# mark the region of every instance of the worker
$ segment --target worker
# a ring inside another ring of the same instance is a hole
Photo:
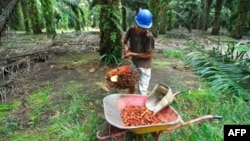
[[[153,53],[154,45],[154,38],[152,34],[149,30],[152,26],[152,21],[153,17],[150,11],[146,9],[140,9],[138,13],[136,14],[135,19],[135,24],[133,25],[127,30],[123,39],[124,51],[124,58],[126,59],[130,57],[131,57],[132,61],[131,65],[133,69],[137,70],[139,73],[139,78],[138,87],[139,93],[143,95],[147,95],[147,91],[149,86],[149,84],[151,77],[151,66]],[[135,92],[135,88],[136,86],[130,88],[129,89],[128,93],[133,93]]]

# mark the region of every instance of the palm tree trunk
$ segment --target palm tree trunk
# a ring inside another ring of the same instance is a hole
[[[237,16],[238,14],[236,26],[234,30],[232,32],[232,37],[238,39],[242,38],[244,31],[244,29],[246,25],[247,14],[249,9],[250,1],[248,0],[240,0],[239,3],[237,11]]]
[[[160,20],[161,18],[160,22],[159,29],[159,34],[164,34],[166,33],[167,21],[167,9],[169,5],[169,2],[171,1],[167,0],[163,0],[162,2],[161,0],[160,9],[160,18],[161,16]]]
[[[28,0],[29,11],[30,15],[29,17],[31,20],[32,29],[34,34],[40,34],[42,33],[42,29],[40,20],[40,16],[37,6],[37,1],[35,0]]]
[[[3,30],[4,30],[8,20],[9,20],[10,17],[12,12],[14,9],[18,1],[19,0],[14,0],[10,1],[6,7],[5,7],[3,12],[1,12],[0,19],[0,32],[1,34]]]
[[[81,26],[82,28],[81,24],[81,20],[80,11],[75,8],[72,9],[77,18],[77,20],[75,20],[75,30],[77,31],[81,31]]]
[[[21,0],[21,5],[24,18],[24,24],[26,33],[30,33],[31,31],[30,27],[29,18],[28,19],[29,15],[27,7],[27,3],[26,0]]]
[[[204,13],[205,11],[204,18],[202,26],[202,33],[205,31],[207,31],[208,26],[207,22],[209,21],[209,16],[211,5],[213,0],[206,0],[205,3],[205,8]]]
[[[24,24],[22,9],[21,4],[19,1],[15,7],[15,10],[13,10],[12,15],[13,15],[15,16],[11,16],[9,20],[10,21],[8,25],[9,25],[11,29],[16,30],[24,30],[24,26],[23,22]]]
[[[122,25],[123,31],[126,31],[127,29],[127,23],[126,16],[127,16],[126,12],[126,8],[124,7],[122,7]]]
[[[170,31],[172,28],[172,15],[173,17],[172,13],[172,9],[170,9],[167,15],[167,31]]]
[[[109,65],[114,65],[120,62],[122,53],[121,34],[122,29],[121,26],[120,20],[121,16],[121,12],[119,8],[120,0],[101,0],[100,2],[101,6],[100,15],[100,26],[99,24],[100,32],[100,48],[99,53],[101,57],[102,55],[102,61],[108,64]]]
[[[56,34],[55,23],[55,18],[53,10],[53,4],[51,0],[41,0],[42,7],[43,9],[43,14],[45,15],[43,15],[45,19],[46,30],[47,34],[55,35]]]
[[[216,0],[215,15],[213,26],[211,34],[214,35],[219,35],[220,25],[220,17],[221,13],[220,15],[221,11],[223,2],[223,0]]]
[[[153,18],[153,24],[151,30],[151,31],[154,36],[154,37],[158,37],[159,29],[159,25],[158,18],[160,3],[159,5],[160,1],[161,0],[150,0],[149,3],[150,11],[152,12]]]
[[[166,34],[167,20],[166,15],[161,15],[162,19],[161,17],[161,21],[159,27],[159,34]]]

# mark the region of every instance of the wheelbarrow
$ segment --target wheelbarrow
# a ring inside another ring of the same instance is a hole
[[[156,141],[159,139],[160,134],[164,131],[170,131],[195,123],[211,119],[219,119],[223,118],[221,116],[211,115],[207,115],[197,118],[184,122],[181,118],[177,111],[171,106],[169,105],[163,108],[157,113],[162,123],[150,125],[130,126],[125,126],[122,119],[121,114],[122,109],[126,106],[134,105],[137,106],[145,106],[148,98],[148,96],[136,94],[110,94],[103,99],[104,112],[105,118],[107,122],[110,126],[109,127],[109,133],[106,135],[100,135],[100,129],[96,134],[97,138],[101,141],[107,141],[116,138],[116,140],[123,141],[124,137],[124,136],[127,132],[131,132],[138,135],[142,135],[144,134],[151,133]],[[111,132],[115,130],[117,132]]]

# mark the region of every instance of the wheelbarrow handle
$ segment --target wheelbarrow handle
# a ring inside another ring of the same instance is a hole
[[[179,91],[177,92],[176,92],[172,95],[175,97],[179,94],[186,92],[184,91]]]
[[[213,119],[217,119],[220,120],[224,117],[218,115],[214,115],[213,118]]]
[[[190,124],[199,122],[211,119],[220,119],[223,117],[219,116],[210,115],[206,115],[201,117],[200,117],[187,121],[182,123],[182,126],[185,126]]]
[[[197,123],[208,120],[213,119],[222,119],[222,116],[214,115],[207,115],[200,117],[184,122],[182,120],[182,122],[174,126],[167,129],[166,131],[171,131],[182,127],[185,126],[192,124]]]
[[[164,83],[161,82],[158,84],[166,88],[169,88],[169,86]]]

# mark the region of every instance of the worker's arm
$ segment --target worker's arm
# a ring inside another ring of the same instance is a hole
[[[125,53],[129,51],[129,41],[130,33],[130,29],[128,29],[128,30],[123,38],[123,42],[122,40],[124,48],[124,55],[127,54]]]
[[[124,54],[126,54],[127,53],[129,48],[128,47],[128,42],[124,43]]]
[[[129,47],[128,43],[129,45],[128,40],[129,40],[128,36],[128,32],[127,32],[123,39],[124,53],[123,51],[124,56],[123,57],[124,59],[129,58],[125,55],[129,52]]]
[[[152,51],[150,51],[146,53],[137,53],[128,51],[125,55],[124,57],[127,58],[131,56],[134,56],[140,58],[148,59],[152,58],[153,54]]]

